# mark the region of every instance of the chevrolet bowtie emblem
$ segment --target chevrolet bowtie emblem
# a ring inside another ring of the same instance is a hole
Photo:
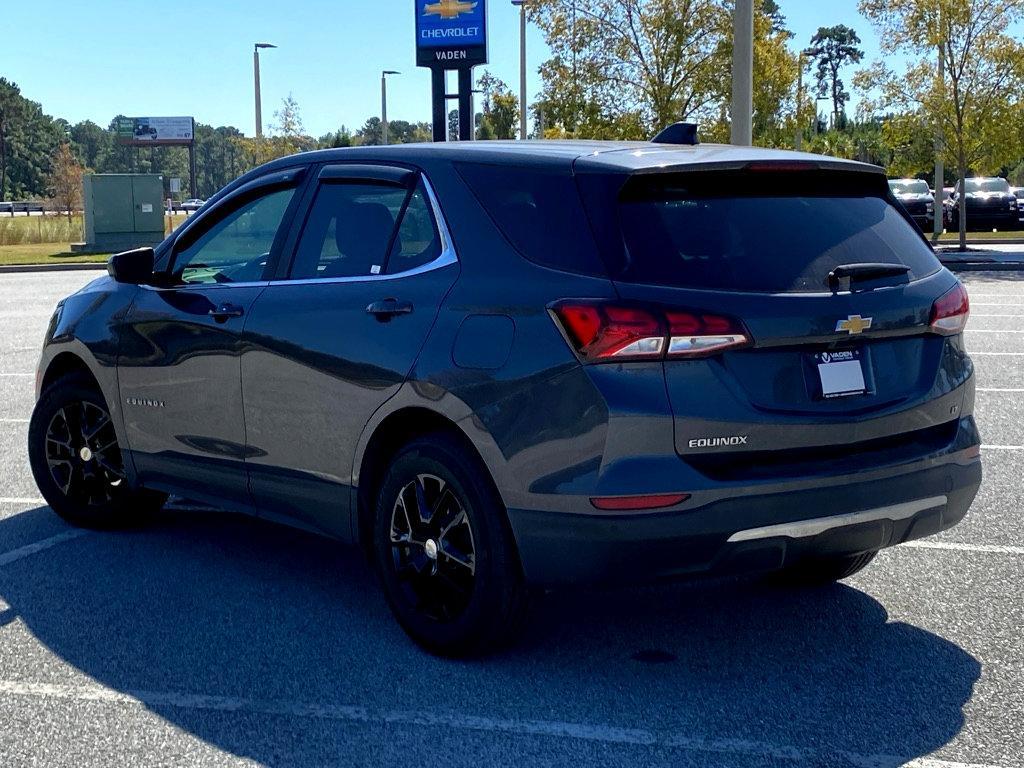
[[[839,321],[836,326],[836,332],[845,331],[852,335],[859,334],[872,327],[873,318],[869,317],[865,318],[859,315],[850,315],[847,319]]]
[[[479,2],[467,2],[463,0],[440,0],[437,2],[424,5],[424,16],[436,15],[443,19],[455,19],[463,14],[472,12],[477,6]]]

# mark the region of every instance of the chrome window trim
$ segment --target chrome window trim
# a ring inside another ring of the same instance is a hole
[[[231,283],[182,283],[177,285],[167,286],[157,286],[145,284],[140,285],[141,288],[159,292],[166,291],[190,291],[216,289],[243,288],[265,287],[271,284],[270,281],[262,280],[264,281],[255,281]]]
[[[458,258],[448,226],[435,191],[426,174],[420,172],[419,177],[423,182],[442,244],[441,253],[432,261],[415,268],[395,274],[366,275],[326,278],[310,278],[274,280],[269,285],[322,285],[365,282],[381,282],[419,275],[458,263]]]

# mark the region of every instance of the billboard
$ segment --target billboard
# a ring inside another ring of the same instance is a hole
[[[486,0],[415,0],[416,13],[417,65],[453,69],[487,63],[487,49]]]
[[[194,119],[190,117],[124,117],[117,119],[116,127],[118,140],[125,144],[148,145],[152,144],[187,145],[194,141]]]

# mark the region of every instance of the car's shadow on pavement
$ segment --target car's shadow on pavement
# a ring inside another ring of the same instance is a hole
[[[357,551],[289,529],[218,513],[168,512],[137,532],[89,534],[0,568],[0,624],[22,621],[35,640],[0,662],[0,680],[24,679],[26,669],[38,670],[28,682],[51,683],[66,679],[35,643],[110,689],[140,698],[155,714],[221,749],[272,766],[327,763],[357,752],[373,762],[409,762],[411,745],[425,741],[446,752],[446,765],[471,764],[481,756],[457,745],[492,738],[506,750],[556,743],[566,755],[600,746],[603,764],[634,761],[649,754],[666,764],[761,765],[795,755],[796,763],[834,766],[858,761],[892,767],[942,747],[958,732],[981,665],[963,649],[921,628],[889,621],[882,604],[845,584],[816,590],[786,591],[748,582],[694,583],[610,592],[554,593],[537,603],[521,641],[510,650],[484,660],[456,662],[433,658],[413,647],[390,617],[372,576]],[[24,513],[48,527],[48,509]],[[570,724],[561,735],[535,723]],[[618,747],[635,750],[628,758],[616,754]]]

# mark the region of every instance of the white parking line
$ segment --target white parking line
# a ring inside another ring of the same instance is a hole
[[[26,497],[0,497],[0,504],[16,505],[25,504],[44,504],[47,502],[42,498]]]
[[[22,377],[26,378],[35,376],[35,373],[0,373],[0,377],[4,377],[15,378],[13,377],[22,378]]]
[[[1004,334],[1015,334],[1024,333],[1024,330],[1013,330],[991,329],[981,329],[969,328],[965,331],[970,334],[977,333]]]
[[[1024,352],[998,352],[972,351],[969,353],[970,357],[991,356],[1024,356]]]
[[[0,423],[19,424],[26,424],[30,422],[30,419],[10,418],[0,418]]]
[[[46,539],[30,544],[0,555],[0,567],[6,566],[23,559],[61,544],[86,535],[88,531],[77,529],[73,529]]]
[[[990,318],[1020,318],[1024,319],[1024,313],[1008,314],[982,313],[975,313],[971,312],[971,318],[981,318],[985,317]]]
[[[706,755],[783,759],[820,765],[826,756],[816,750],[744,739],[705,739],[641,728],[547,720],[517,720],[458,713],[372,709],[358,705],[319,704],[290,701],[261,700],[210,695],[144,691],[120,692],[96,685],[69,685],[0,680],[0,696],[5,696],[146,707],[156,709],[169,707],[195,711],[265,715],[335,721],[375,726],[400,725],[434,729],[443,728],[526,737],[542,737],[656,748],[670,748]],[[914,768],[1000,768],[993,765],[959,763],[925,758],[903,762],[900,756],[841,752],[843,761],[855,766],[904,765]]]
[[[1024,450],[1024,446],[1012,445],[1001,445],[983,444],[981,449],[990,450],[1017,451]]]
[[[898,546],[911,548],[993,554],[1024,555],[1024,547],[1001,545],[979,545],[951,542],[923,540],[918,540],[903,543]]]
[[[976,392],[997,393],[1024,393],[1024,388],[993,388],[977,387]]]

